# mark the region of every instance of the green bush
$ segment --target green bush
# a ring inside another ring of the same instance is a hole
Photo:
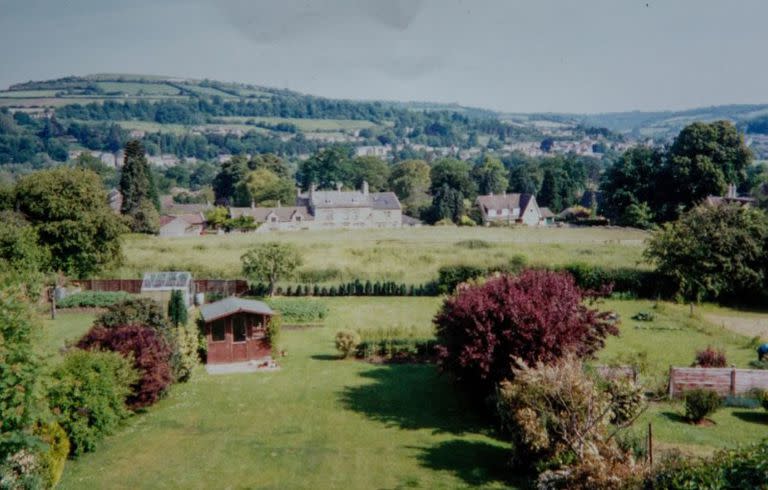
[[[439,268],[437,281],[438,291],[442,294],[449,294],[453,292],[458,285],[471,279],[475,279],[485,275],[489,272],[486,268],[469,265],[450,265]]]
[[[82,291],[68,296],[57,302],[57,307],[62,308],[75,308],[82,307],[87,308],[108,307],[124,301],[129,298],[129,294],[125,292],[86,291]]]
[[[270,307],[279,312],[285,321],[292,322],[310,322],[324,319],[328,312],[328,308],[323,302],[309,299],[272,298],[267,300]]]
[[[47,449],[41,454],[41,463],[47,488],[54,488],[58,483],[62,476],[65,464],[70,451],[70,443],[65,430],[56,422],[42,425],[37,428],[36,432],[47,446]]]
[[[360,336],[356,331],[342,330],[336,334],[335,341],[336,349],[341,353],[343,357],[347,358],[356,352],[357,347],[360,342]]]
[[[645,404],[644,390],[642,386],[627,379],[615,379],[608,381],[605,389],[610,396],[611,404],[612,416],[610,420],[612,424],[621,425],[629,422],[638,415],[643,408]]]
[[[270,318],[268,324],[267,322],[266,333],[267,339],[270,344],[273,355],[278,352],[278,345],[280,340],[280,336],[283,320],[281,315],[275,315]]]
[[[721,400],[719,396],[715,391],[704,389],[696,389],[685,392],[685,414],[688,419],[693,422],[700,422],[707,416],[715,412],[721,406]]]
[[[163,307],[157,302],[149,298],[135,297],[131,297],[121,302],[110,306],[107,311],[97,317],[95,324],[109,328],[113,328],[128,325],[138,325],[152,328],[157,331],[166,332],[168,325],[164,314]]]
[[[71,445],[70,452],[75,456],[94,449],[99,441],[106,435],[110,434],[129,413],[126,407],[126,400],[132,390],[131,386],[138,380],[138,373],[133,369],[131,361],[116,353],[108,352],[96,352],[76,350],[67,355],[63,362],[56,368],[53,374],[54,381],[49,391],[49,403],[60,424],[68,435]]]
[[[455,246],[470,249],[487,249],[493,246],[491,243],[484,240],[478,239],[469,239],[465,240],[459,241],[455,243]]]
[[[173,339],[171,365],[175,382],[185,382],[190,379],[195,368],[199,362],[199,358],[198,349],[199,345],[198,336],[196,329],[187,325],[181,325],[173,329]]]
[[[659,466],[645,482],[645,489],[672,490],[707,489],[757,489],[766,488],[766,462],[768,462],[768,438],[760,443],[734,450],[724,450],[707,459],[689,459],[678,456],[669,459]]]

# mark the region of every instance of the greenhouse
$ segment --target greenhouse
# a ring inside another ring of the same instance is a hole
[[[192,301],[194,296],[194,282],[190,272],[168,271],[170,272],[149,272],[144,274],[141,287],[141,295],[155,300],[164,304],[170,300],[171,293],[176,290],[182,291],[185,303],[188,307],[192,305]]]

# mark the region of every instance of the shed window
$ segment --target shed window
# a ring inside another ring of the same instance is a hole
[[[241,317],[233,319],[233,342],[244,342],[246,339],[246,325],[244,319]]]
[[[226,337],[226,324],[224,320],[218,320],[213,322],[211,327],[211,331],[212,341],[224,341]]]

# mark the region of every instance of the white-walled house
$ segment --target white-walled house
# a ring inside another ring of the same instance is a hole
[[[480,196],[476,199],[476,204],[479,208],[484,225],[497,224],[523,224],[529,226],[545,225],[550,223],[552,215],[548,208],[539,207],[533,194],[507,193],[496,195],[492,194]]]

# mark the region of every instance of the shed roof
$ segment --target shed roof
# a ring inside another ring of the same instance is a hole
[[[274,315],[274,312],[268,305],[261,301],[244,299],[232,296],[218,301],[201,306],[200,311],[204,321],[209,322],[214,320],[232,315],[239,312],[243,312],[267,315]]]

